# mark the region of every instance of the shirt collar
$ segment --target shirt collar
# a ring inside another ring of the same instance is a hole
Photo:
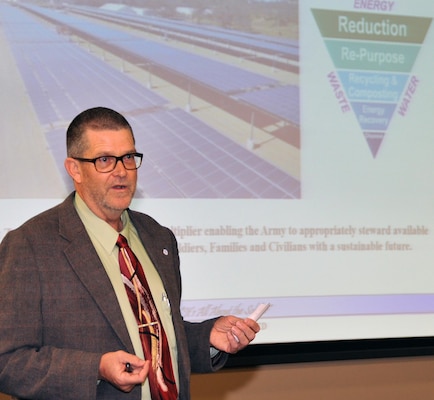
[[[131,222],[127,210],[122,213],[121,216],[123,227],[122,232],[118,232],[114,229],[106,222],[94,214],[83,200],[78,193],[75,194],[74,205],[87,231],[92,238],[92,240],[97,240],[108,254],[112,253],[116,246],[116,242],[120,233],[129,240]]]

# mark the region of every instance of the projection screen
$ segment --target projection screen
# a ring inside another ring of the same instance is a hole
[[[433,1],[252,1],[247,8],[244,1],[232,0],[224,11],[216,5],[200,9],[143,9],[93,2],[42,6],[29,1],[0,3],[1,89],[1,161],[0,238],[32,216],[58,203],[74,189],[63,168],[66,128],[72,118],[87,107],[107,106],[122,112],[133,126],[138,151],[145,153],[139,173],[138,190],[132,208],[143,211],[174,231],[179,245],[183,282],[183,314],[186,320],[198,321],[221,314],[248,315],[260,302],[272,305],[260,321],[262,329],[255,342],[259,344],[434,336],[434,301],[433,236],[434,222],[433,113],[434,62]],[[271,15],[271,10],[280,10],[281,19]]]

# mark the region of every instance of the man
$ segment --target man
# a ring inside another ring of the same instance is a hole
[[[0,246],[0,392],[27,399],[163,399],[170,398],[189,399],[189,372],[205,372],[217,370],[223,366],[229,353],[235,353],[249,344],[260,329],[256,321],[229,316],[197,323],[184,322],[180,312],[181,284],[177,244],[173,233],[148,216],[128,209],[136,188],[137,172],[143,156],[136,149],[132,129],[124,117],[113,110],[100,107],[84,111],[73,120],[67,130],[67,158],[64,166],[74,182],[75,190],[63,203],[31,219],[22,226],[6,235]],[[158,354],[158,361],[145,356],[146,347],[134,307],[128,297],[133,293],[137,293],[136,307],[145,302],[134,289],[137,269],[127,279],[120,270],[119,232],[125,237],[137,257],[149,283],[153,306],[144,305],[144,310],[154,306],[157,321],[141,324],[154,349]],[[169,350],[162,350],[163,330]],[[151,325],[159,329],[156,335],[150,329]],[[173,380],[168,377],[168,369],[173,370]],[[167,358],[160,363],[162,353]],[[157,382],[151,379],[155,372]]]

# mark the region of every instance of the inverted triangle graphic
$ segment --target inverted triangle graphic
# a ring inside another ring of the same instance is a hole
[[[329,54],[333,62],[343,88],[372,154],[375,159],[398,104],[409,84],[411,71],[431,23],[432,18],[393,15],[318,9],[311,9],[322,36]]]

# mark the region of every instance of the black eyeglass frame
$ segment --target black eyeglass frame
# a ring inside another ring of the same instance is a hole
[[[81,162],[86,162],[93,163],[96,171],[100,173],[108,173],[113,171],[116,167],[119,161],[121,161],[123,165],[126,170],[136,170],[141,166],[143,158],[143,153],[140,153],[137,152],[133,153],[127,153],[121,156],[106,155],[97,157],[95,158],[89,158],[71,157],[74,159]],[[102,171],[98,170],[96,164],[97,160],[101,159],[104,158],[111,158],[115,159],[115,162],[112,169],[107,171]],[[133,168],[127,168],[127,167],[124,162],[124,159],[126,156],[139,157],[140,161],[137,166],[137,162],[135,162],[136,166]]]

